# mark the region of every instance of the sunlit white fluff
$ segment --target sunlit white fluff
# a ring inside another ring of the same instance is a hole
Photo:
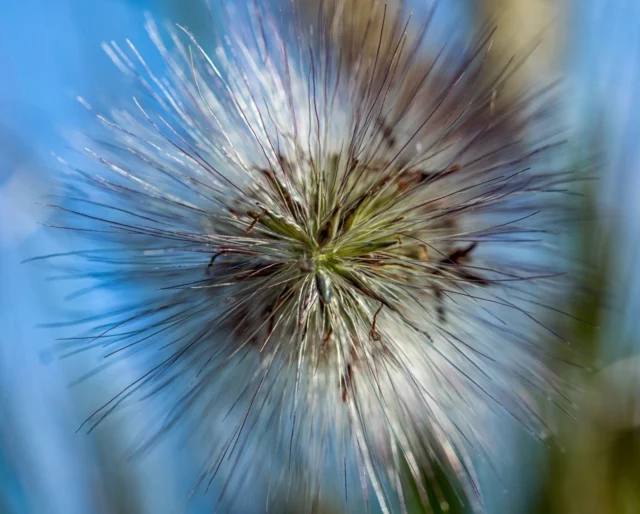
[[[338,491],[346,506],[375,499],[384,512],[400,510],[412,494],[425,504],[445,502],[436,476],[453,478],[477,510],[481,505],[473,461],[501,451],[484,429],[490,412],[510,416],[543,438],[545,426],[536,413],[536,397],[557,399],[559,385],[548,369],[547,341],[565,342],[543,323],[539,307],[554,307],[561,274],[544,266],[547,230],[552,227],[563,175],[544,168],[547,154],[557,144],[544,133],[527,132],[546,107],[540,96],[499,103],[507,72],[487,80],[483,65],[492,34],[482,34],[463,51],[448,47],[429,53],[421,41],[430,21],[409,23],[377,6],[366,29],[352,36],[377,39],[376,52],[347,57],[336,36],[345,15],[336,1],[308,26],[293,9],[285,16],[252,5],[224,20],[229,33],[218,38],[210,55],[183,26],[168,29],[167,44],[151,20],[147,27],[164,65],[153,71],[132,43],[104,45],[117,67],[140,83],[133,99],[106,112],[95,110],[108,135],[85,149],[98,165],[75,169],[68,198],[60,207],[69,218],[68,226],[96,240],[95,249],[83,252],[82,264],[103,287],[131,291],[82,342],[88,347],[105,346],[109,358],[143,354],[147,366],[140,379],[95,412],[86,422],[92,427],[127,399],[156,395],[173,404],[163,422],[152,426],[141,451],[151,447],[169,429],[179,425],[203,440],[203,487],[218,480],[221,501],[246,507],[246,496],[270,510],[301,501],[306,512],[323,493]]]

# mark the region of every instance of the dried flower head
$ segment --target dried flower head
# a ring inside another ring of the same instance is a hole
[[[221,497],[241,505],[243,489],[303,492],[311,503],[325,490],[340,489],[346,505],[376,498],[383,511],[395,510],[407,502],[406,480],[414,481],[420,501],[440,500],[436,469],[456,478],[465,494],[480,509],[473,460],[496,451],[484,428],[487,412],[505,412],[542,437],[546,432],[534,406],[536,396],[555,398],[558,385],[545,364],[545,329],[534,306],[552,306],[559,281],[543,251],[563,175],[544,167],[556,134],[544,126],[533,129],[549,107],[538,92],[513,102],[496,102],[514,64],[489,79],[479,80],[492,35],[487,30],[461,50],[450,43],[431,53],[425,40],[432,17],[419,24],[376,3],[356,31],[344,30],[351,16],[342,1],[327,2],[309,25],[293,7],[276,15],[256,5],[223,14],[227,29],[209,55],[185,27],[170,28],[168,47],[151,20],[148,31],[163,60],[162,70],[153,71],[130,41],[126,50],[113,43],[104,48],[121,71],[139,81],[142,91],[127,107],[96,114],[108,134],[86,148],[100,171],[72,168],[69,196],[60,208],[75,221],[67,225],[97,240],[95,247],[79,253],[103,288],[127,291],[118,305],[82,343],[85,347],[106,346],[108,357],[143,354],[149,369],[88,418],[92,427],[129,398],[157,395],[174,402],[163,422],[152,427],[143,449],[155,443],[168,429],[181,422],[203,435],[206,484],[221,476]],[[279,501],[266,494],[260,508],[278,509]]]

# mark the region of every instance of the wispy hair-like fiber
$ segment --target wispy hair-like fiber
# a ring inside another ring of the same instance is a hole
[[[57,206],[65,216],[64,228],[79,233],[71,273],[93,279],[96,287],[120,293],[114,309],[87,320],[92,331],[67,343],[67,351],[98,349],[109,359],[141,357],[145,367],[137,379],[95,411],[83,426],[90,429],[130,400],[155,396],[168,406],[162,421],[154,420],[140,451],[150,449],[168,430],[182,424],[203,449],[202,488],[215,481],[222,505],[248,505],[246,495],[253,495],[254,508],[280,511],[288,496],[303,497],[306,513],[324,492],[337,490],[347,509],[375,500],[383,511],[402,511],[407,502],[406,482],[412,480],[424,505],[441,497],[435,475],[443,470],[478,511],[482,507],[473,461],[500,454],[500,444],[486,428],[490,413],[509,416],[543,439],[549,434],[536,408],[539,398],[550,399],[562,410],[569,404],[547,362],[565,339],[544,323],[544,310],[557,310],[565,282],[550,249],[551,233],[561,229],[563,193],[570,174],[554,168],[552,154],[561,142],[550,113],[549,91],[533,88],[516,101],[500,102],[500,93],[518,62],[508,62],[488,80],[484,66],[493,33],[485,28],[463,48],[448,43],[439,48],[426,43],[433,17],[417,21],[376,3],[357,31],[342,31],[352,15],[339,0],[323,3],[310,25],[293,3],[278,10],[252,4],[220,13],[225,26],[208,53],[185,27],[169,27],[163,36],[151,19],[146,26],[164,64],[152,67],[131,42],[104,44],[105,51],[121,71],[139,83],[134,98],[105,111],[84,101],[104,130],[84,148],[93,164],[68,164],[67,195]]]

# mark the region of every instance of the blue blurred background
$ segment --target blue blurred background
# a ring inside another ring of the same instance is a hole
[[[41,227],[49,213],[37,205],[45,194],[55,193],[56,162],[51,152],[64,153],[76,131],[91,130],[91,119],[75,99],[78,94],[103,104],[131,94],[127,81],[117,71],[99,46],[103,41],[132,39],[141,50],[151,47],[143,30],[144,12],[184,24],[206,40],[209,20],[204,2],[174,0],[0,0],[0,297],[0,513],[137,513],[210,512],[210,504],[201,498],[186,503],[196,472],[188,445],[163,445],[142,460],[128,460],[128,450],[142,429],[146,407],[113,420],[90,436],[75,431],[96,403],[127,384],[134,371],[125,362],[104,371],[90,389],[75,383],[98,359],[89,355],[68,361],[55,359],[51,350],[55,338],[72,335],[73,327],[53,329],[40,326],[54,321],[70,308],[61,301],[76,290],[73,284],[51,280],[46,266],[21,265],[26,258],[63,251],[66,238]],[[567,443],[562,452],[543,452],[509,424],[500,428],[509,458],[499,461],[497,475],[489,472],[483,480],[489,513],[547,512],[640,512],[640,455],[637,435],[640,425],[637,351],[639,336],[636,315],[639,295],[637,265],[640,178],[638,140],[640,132],[640,3],[636,0],[576,0],[556,3],[543,0],[516,0],[515,4],[554,4],[551,19],[555,33],[548,73],[562,78],[560,90],[565,102],[561,116],[570,128],[576,160],[598,159],[602,178],[587,192],[598,216],[575,238],[576,251],[597,270],[584,280],[600,291],[615,292],[594,299],[594,304],[608,306],[603,310],[590,305],[581,306],[601,329],[580,334],[602,371],[584,386],[583,418],[558,429]],[[468,20],[503,10],[508,1],[456,0],[444,8],[449,20]],[[90,294],[77,315],[98,312],[103,297]],[[528,27],[526,13],[506,19],[515,33]]]

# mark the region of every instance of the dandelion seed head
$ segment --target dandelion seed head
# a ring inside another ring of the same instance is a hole
[[[532,305],[553,305],[560,274],[544,265],[546,233],[556,213],[555,188],[563,176],[543,167],[557,140],[544,130],[525,138],[529,125],[549,108],[542,95],[533,94],[514,104],[495,103],[509,68],[488,80],[482,73],[492,34],[484,31],[463,50],[444,47],[425,53],[423,39],[431,21],[412,22],[379,4],[345,47],[335,43],[344,6],[335,1],[307,28],[294,10],[292,25],[255,4],[247,9],[249,24],[233,23],[233,12],[226,12],[228,32],[218,37],[208,54],[186,27],[168,27],[165,37],[150,18],[146,28],[165,65],[156,72],[131,42],[104,44],[105,51],[121,71],[138,81],[139,91],[128,105],[95,114],[108,135],[87,145],[86,154],[98,167],[76,169],[63,210],[74,221],[67,226],[98,243],[80,254],[101,288],[132,291],[82,340],[86,347],[105,346],[108,358],[144,354],[149,361],[143,375],[86,420],[91,428],[119,405],[135,397],[162,396],[175,404],[141,447],[147,450],[180,421],[207,435],[203,484],[222,476],[221,498],[241,489],[247,473],[274,489],[289,489],[293,481],[313,499],[323,487],[344,488],[346,503],[375,498],[385,512],[404,502],[402,470],[422,485],[424,463],[432,462],[457,478],[464,492],[480,506],[473,461],[493,452],[482,421],[489,411],[508,415],[542,437],[546,429],[535,408],[535,394],[556,398],[559,385],[545,362],[543,336],[561,338],[541,322]],[[261,473],[242,455],[272,450],[270,471]],[[349,499],[345,489],[352,481],[360,492]],[[451,507],[433,485],[438,503]],[[430,498],[424,486],[419,487],[421,501]]]

